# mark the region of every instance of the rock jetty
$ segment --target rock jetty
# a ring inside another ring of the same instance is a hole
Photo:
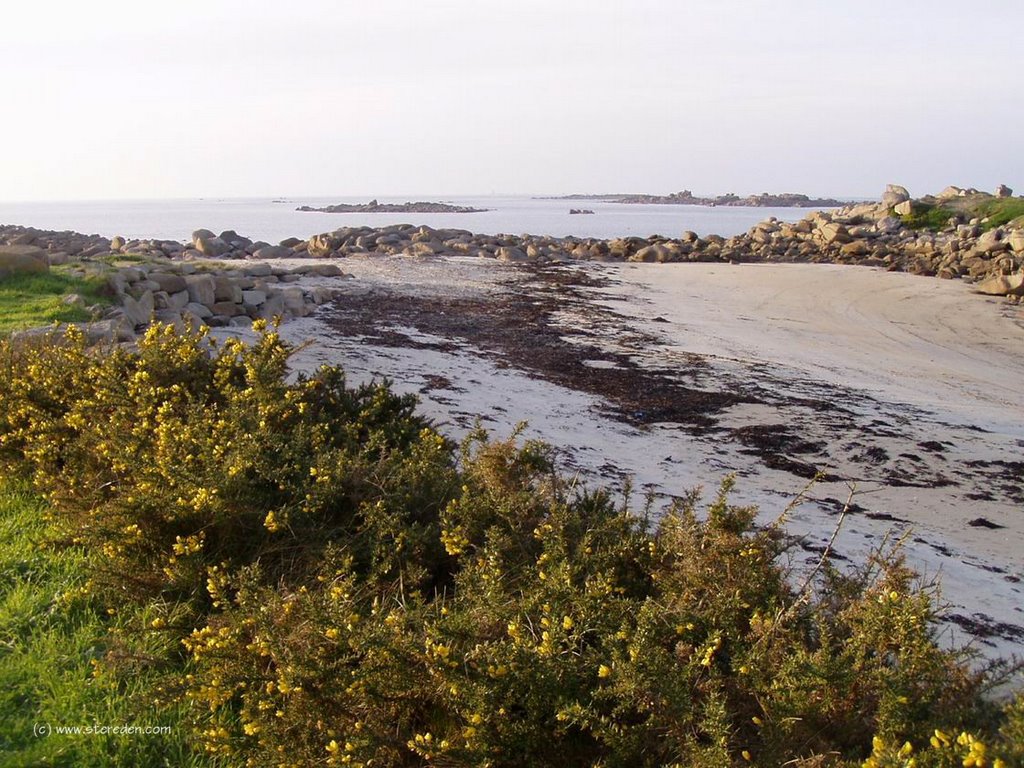
[[[399,204],[381,204],[375,199],[365,204],[338,204],[321,207],[300,206],[295,210],[307,212],[342,213],[474,213],[485,212],[489,209],[484,209],[461,206],[438,202],[407,202]]]

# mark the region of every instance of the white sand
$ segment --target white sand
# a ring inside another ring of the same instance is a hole
[[[965,284],[852,267],[816,265],[702,265],[588,264],[584,268],[613,281],[609,288],[587,289],[594,302],[626,317],[599,342],[608,349],[626,350],[634,362],[661,368],[676,366],[700,388],[759,393],[760,403],[737,405],[720,416],[723,428],[785,423],[803,438],[828,444],[825,468],[857,482],[857,501],[868,512],[849,516],[835,548],[842,556],[859,562],[887,536],[906,535],[909,561],[929,578],[938,575],[951,612],[1009,625],[981,646],[987,656],[1024,652],[1021,590],[1024,567],[1024,512],[999,486],[1020,486],[1023,479],[996,466],[978,471],[968,461],[1024,462],[1024,325],[1020,312],[971,293]],[[700,437],[677,425],[631,426],[612,419],[600,398],[541,380],[464,344],[455,352],[367,345],[338,335],[315,316],[287,324],[285,338],[316,341],[295,360],[301,368],[327,362],[342,364],[354,382],[387,375],[400,391],[423,392],[423,410],[458,438],[478,417],[500,437],[521,420],[529,421],[526,437],[541,437],[563,450],[567,465],[591,480],[620,486],[624,477],[634,477],[636,485],[669,497],[697,484],[713,489],[726,472],[738,472],[737,502],[760,504],[765,520],[774,518],[806,483],[800,477],[767,468],[722,431]],[[516,289],[516,268],[472,259],[447,260],[347,259],[341,266],[358,278],[343,283],[346,291],[388,290],[411,295],[469,295]],[[817,547],[827,543],[836,520],[835,508],[811,501],[796,508],[787,528]],[[879,447],[921,487],[887,485],[875,467],[856,461],[854,444]],[[811,490],[812,499],[847,499],[845,483],[821,483]],[[705,356],[709,365],[695,376],[686,364],[690,355]],[[567,312],[562,320],[568,337],[585,321]],[[444,389],[426,389],[431,376],[445,376],[453,385]],[[977,516],[1006,527],[996,530],[966,525]],[[835,403],[835,412],[804,406],[800,399]],[[921,442],[943,442],[943,453],[923,451]],[[656,334],[658,343],[635,344],[632,336]],[[966,497],[983,495],[987,483],[994,491],[991,499]],[[930,487],[943,476],[958,484]],[[418,339],[417,329],[392,328]]]

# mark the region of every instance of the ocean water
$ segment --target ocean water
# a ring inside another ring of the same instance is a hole
[[[676,236],[689,229],[701,234],[736,235],[770,216],[792,222],[807,215],[806,209],[680,206],[668,205],[627,205],[591,200],[549,200],[524,196],[440,197],[425,196],[416,198],[490,210],[468,214],[406,214],[319,213],[295,211],[299,205],[321,206],[336,203],[365,203],[370,198],[252,198],[0,203],[0,223],[130,238],[159,238],[185,242],[198,227],[219,232],[230,229],[252,239],[275,243],[287,237],[305,237],[346,226],[384,226],[401,223],[463,229],[482,234],[523,234],[609,238],[624,236]],[[594,210],[594,215],[569,215],[570,207]],[[404,197],[379,197],[379,202],[400,203],[410,199]]]

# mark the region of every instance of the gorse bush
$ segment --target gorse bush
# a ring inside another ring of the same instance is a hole
[[[696,493],[683,499],[654,526],[603,491],[580,489],[559,474],[549,448],[536,442],[492,441],[477,431],[458,449],[414,413],[414,401],[378,385],[349,389],[336,368],[289,378],[287,346],[265,325],[252,346],[154,326],[134,350],[89,351],[74,333],[63,341],[16,348],[0,342],[0,459],[8,471],[31,476],[66,535],[90,551],[94,594],[124,612],[103,673],[121,676],[140,666],[164,672],[152,700],[191,705],[194,744],[230,765],[492,766],[829,765],[901,766],[1011,765],[1020,760],[1024,710],[1019,700],[1002,712],[983,696],[989,678],[934,642],[934,603],[894,552],[880,553],[858,570],[842,574],[826,566],[802,588],[782,565],[788,542],[775,527],[755,527],[755,511],[728,503],[729,480],[705,511]]]

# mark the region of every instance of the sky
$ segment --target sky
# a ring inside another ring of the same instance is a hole
[[[0,32],[0,201],[238,196],[343,196],[529,194],[693,191],[697,194],[777,192],[878,197],[887,182],[901,183],[917,196],[954,184],[991,190],[1003,182],[1024,193],[1024,104],[1019,85],[1024,66],[1024,4],[1016,0],[861,0],[855,3],[802,0],[295,0],[178,0],[163,2],[109,0],[5,3]]]

